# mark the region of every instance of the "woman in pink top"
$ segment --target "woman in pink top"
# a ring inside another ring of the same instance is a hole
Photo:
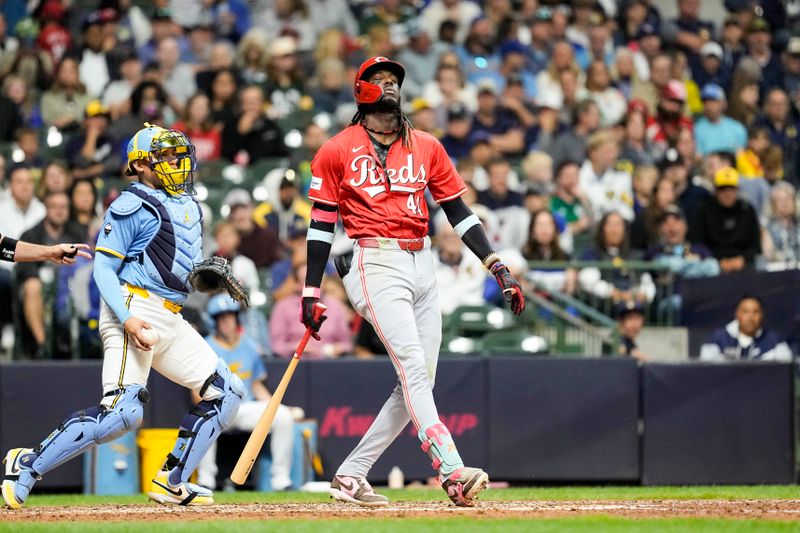
[[[287,359],[292,357],[295,348],[305,331],[305,327],[298,319],[301,291],[306,274],[306,263],[301,263],[294,267],[292,274],[298,282],[296,296],[281,299],[273,307],[269,322],[272,351],[275,356]],[[319,333],[321,341],[310,341],[304,350],[303,357],[309,359],[335,358],[353,352],[352,332],[349,323],[348,312],[344,304],[334,296],[327,296],[333,291],[323,291],[321,301],[327,308],[326,314],[327,318]]]

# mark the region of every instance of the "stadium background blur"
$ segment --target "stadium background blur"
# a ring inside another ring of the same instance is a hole
[[[3,2],[0,12],[0,233],[37,242],[95,241],[103,211],[125,186],[125,145],[144,121],[184,131],[198,148],[197,190],[206,213],[206,253],[227,256],[254,296],[255,307],[243,320],[266,357],[289,357],[299,329],[295,305],[304,270],[311,157],[324,141],[349,123],[354,113],[352,82],[356,67],[368,56],[385,55],[406,65],[403,104],[415,127],[439,136],[470,189],[465,198],[482,220],[495,247],[539,302],[511,332],[551,324],[559,317],[593,317],[606,326],[626,309],[640,309],[648,326],[683,326],[681,285],[694,278],[735,276],[737,290],[754,286],[760,273],[795,270],[800,252],[796,189],[800,167],[800,3],[748,0],[574,1],[234,0]],[[99,296],[87,261],[72,267],[1,264],[0,279],[2,334],[0,344],[7,359],[101,358],[97,326]],[[445,315],[467,308],[489,311],[504,304],[478,261],[465,251],[431,201],[431,229],[438,251],[437,273]],[[352,312],[335,273],[324,282],[331,316],[323,331],[323,342],[308,350],[307,357],[374,357],[383,351],[373,332]],[[184,312],[200,330],[208,330],[204,296],[193,295]],[[351,245],[339,230],[332,254],[348,254]],[[733,318],[733,307],[718,319],[718,328]],[[737,192],[730,207],[719,198]],[[679,357],[698,356],[685,346]]]

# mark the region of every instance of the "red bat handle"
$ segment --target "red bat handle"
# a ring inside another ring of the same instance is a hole
[[[312,329],[309,327],[307,327],[305,332],[295,351],[293,358],[300,359],[305,348],[312,334]],[[319,320],[328,308],[323,304],[319,303],[315,303],[313,313],[314,320]]]

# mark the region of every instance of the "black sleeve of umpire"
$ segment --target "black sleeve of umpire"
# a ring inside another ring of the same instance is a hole
[[[317,239],[310,235],[307,239],[307,271],[306,275],[305,286],[320,288],[331,248],[331,242],[324,240]],[[335,230],[335,224],[330,222],[324,222],[312,219],[310,225],[310,232],[319,235],[323,232],[330,235],[331,240]],[[312,208],[330,212],[338,211],[335,206],[331,206],[317,202],[315,202]]]
[[[462,240],[467,246],[477,257],[483,261],[494,252],[481,224],[476,220],[477,223],[468,227],[460,236]],[[448,220],[453,227],[458,232],[457,226],[471,217],[476,216],[460,197],[440,204]]]

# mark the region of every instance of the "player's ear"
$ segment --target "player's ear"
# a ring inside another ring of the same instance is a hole
[[[146,161],[142,159],[137,159],[132,162],[132,165],[134,169],[138,172],[142,172],[146,170],[151,168],[149,163]]]

